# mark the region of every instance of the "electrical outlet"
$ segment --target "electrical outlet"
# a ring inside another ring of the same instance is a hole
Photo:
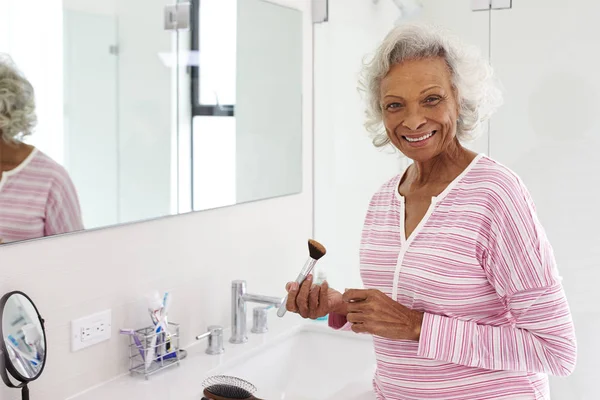
[[[102,312],[101,312],[78,319],[71,322],[71,349],[73,353],[82,349],[110,339],[111,335],[111,310],[107,310]]]

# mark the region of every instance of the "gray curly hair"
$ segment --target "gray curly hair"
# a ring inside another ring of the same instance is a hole
[[[370,60],[364,63],[359,82],[359,90],[365,94],[367,103],[365,127],[372,137],[374,146],[384,147],[391,142],[383,125],[383,113],[380,95],[381,80],[386,76],[392,66],[404,61],[434,57],[442,57],[446,62],[452,75],[452,83],[456,91],[459,107],[456,136],[461,142],[475,139],[481,131],[482,123],[487,120],[502,103],[502,94],[489,63],[482,58],[477,48],[465,45],[457,38],[440,28],[432,25],[418,24],[397,26],[387,35]]]
[[[21,142],[24,138],[32,133],[37,121],[35,106],[34,90],[32,85],[18,69],[9,56],[0,53],[0,131],[2,139],[8,143],[16,143]]]

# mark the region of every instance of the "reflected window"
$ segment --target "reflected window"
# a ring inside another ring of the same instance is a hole
[[[192,67],[192,97],[193,115],[198,116],[233,116],[236,102],[236,68],[237,0],[192,0],[192,51],[198,54],[198,65]]]

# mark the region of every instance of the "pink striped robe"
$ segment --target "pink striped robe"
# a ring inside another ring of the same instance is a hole
[[[83,229],[80,207],[75,188],[65,169],[39,150],[35,149],[17,168],[3,173],[0,182],[0,238],[4,243],[70,232]]]
[[[520,179],[507,168],[481,155],[442,193],[433,199],[431,207],[411,237],[404,239],[404,198],[397,193],[401,176],[397,176],[382,187],[372,198],[365,221],[361,247],[361,274],[365,288],[378,289],[409,308],[425,312],[420,341],[414,342],[373,337],[378,369],[373,383],[378,400],[415,400],[550,399],[547,374],[563,376],[573,372],[576,359],[576,344],[571,316],[556,267],[552,250],[538,219],[530,196]],[[344,322],[337,316],[330,316],[330,324],[338,329]]]

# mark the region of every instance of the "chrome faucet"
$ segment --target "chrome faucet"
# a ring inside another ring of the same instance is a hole
[[[283,300],[282,298],[250,294],[246,293],[246,281],[242,280],[234,280],[232,283],[232,293],[231,314],[232,322],[230,342],[237,344],[244,343],[248,340],[247,333],[247,318],[246,303],[251,302],[279,307]]]

